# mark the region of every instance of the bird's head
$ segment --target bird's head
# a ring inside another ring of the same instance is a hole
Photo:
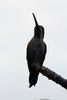
[[[38,23],[34,14],[35,13],[31,13],[33,14],[33,16],[35,23],[34,33],[34,37],[41,39],[45,38],[44,37],[44,27],[38,24]]]

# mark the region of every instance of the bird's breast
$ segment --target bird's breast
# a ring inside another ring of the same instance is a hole
[[[31,42],[28,47],[28,56],[29,54],[28,59],[30,62],[34,62],[42,64],[44,59],[45,54],[44,51],[45,53],[44,49],[43,42],[39,41],[31,41]]]

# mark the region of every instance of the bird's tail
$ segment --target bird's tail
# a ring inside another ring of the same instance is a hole
[[[38,78],[39,72],[34,72],[36,73],[30,73],[29,78],[29,85],[30,83],[29,88],[31,88],[33,84],[35,86],[37,82]]]

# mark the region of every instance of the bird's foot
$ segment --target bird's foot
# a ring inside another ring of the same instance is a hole
[[[36,71],[39,71],[42,66],[38,63],[34,63],[34,67]]]

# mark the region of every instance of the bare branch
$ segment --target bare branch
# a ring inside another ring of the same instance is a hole
[[[42,74],[53,81],[60,85],[66,89],[67,89],[67,79],[65,79],[53,71],[48,68],[44,66],[40,67],[37,63],[36,66],[37,64],[36,68],[37,66],[36,70],[37,68],[41,74]]]

